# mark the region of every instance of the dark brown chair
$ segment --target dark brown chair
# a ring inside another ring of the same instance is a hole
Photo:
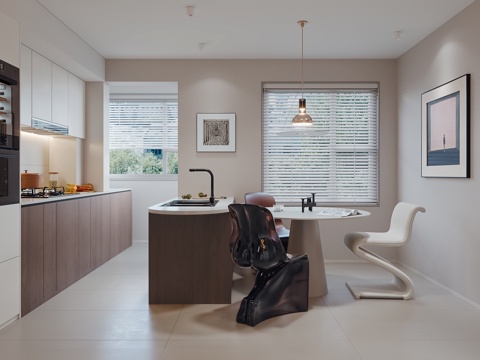
[[[271,194],[264,192],[251,192],[245,194],[244,198],[246,204],[252,204],[261,206],[266,207],[272,207],[276,204],[276,200]],[[288,244],[290,232],[284,225],[281,219],[275,219],[275,224],[277,233],[286,251],[288,251]]]
[[[242,267],[251,267],[258,270],[254,287],[242,301],[236,318],[236,322],[254,326],[269,318],[290,313],[308,311],[308,303],[309,264],[307,254],[289,257],[286,253],[277,234],[273,217],[269,210],[260,206],[248,204],[229,204],[229,209],[232,221],[232,234],[230,242],[230,249],[233,262]]]

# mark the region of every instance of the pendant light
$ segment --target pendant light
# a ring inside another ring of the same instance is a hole
[[[302,31],[302,55],[301,64],[302,86],[302,95],[299,101],[299,113],[293,118],[292,123],[293,126],[309,126],[313,124],[312,118],[306,113],[306,101],[303,96],[304,87],[303,84],[303,32],[305,24],[309,22],[305,20],[301,20],[297,22],[301,27]]]

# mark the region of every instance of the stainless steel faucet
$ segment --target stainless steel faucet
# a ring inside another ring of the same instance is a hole
[[[207,169],[202,169],[192,168],[188,170],[191,172],[207,172],[210,174],[211,180],[211,189],[209,201],[212,206],[215,204],[214,189],[214,176],[211,170]]]

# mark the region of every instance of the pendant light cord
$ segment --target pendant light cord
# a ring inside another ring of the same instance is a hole
[[[302,45],[301,49],[302,53],[301,72],[302,86],[302,98],[303,100],[304,86],[304,80],[303,82],[304,76],[304,29],[305,21],[300,21],[301,26],[302,30]]]
[[[302,93],[302,98],[303,100],[304,86],[304,41],[304,25],[309,22],[306,20],[301,20],[297,22],[301,27],[302,32],[301,43],[301,75]]]

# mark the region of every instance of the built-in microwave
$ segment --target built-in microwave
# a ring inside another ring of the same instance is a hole
[[[19,94],[19,69],[16,67],[6,62],[0,60],[0,149],[4,149],[19,150],[20,140],[19,135],[20,137]]]

